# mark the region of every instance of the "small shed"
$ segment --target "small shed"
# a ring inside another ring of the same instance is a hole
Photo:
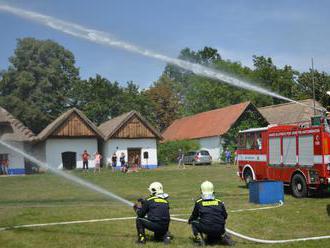
[[[98,147],[99,142],[103,140],[103,135],[99,130],[80,110],[73,108],[62,114],[45,128],[38,136],[39,141],[38,150],[44,157],[44,159],[48,165],[57,168],[71,169],[82,168],[82,153],[86,150],[91,155],[89,163],[89,167],[94,167],[94,163],[92,163],[92,154],[99,150]]]
[[[104,134],[105,141],[103,147],[103,151],[104,157],[110,160],[113,153],[116,153],[118,159],[122,153],[124,153],[126,162],[131,165],[136,157],[143,168],[154,168],[158,166],[157,153],[157,141],[163,138],[161,135],[146,119],[141,116],[141,114],[135,111],[132,111],[121,115],[103,123],[99,127],[100,131]],[[119,158],[118,160],[117,166],[119,166]]]
[[[0,106],[0,137],[2,141],[14,147],[26,152],[31,153],[32,145],[36,138],[33,132],[29,129],[6,110]],[[8,163],[9,174],[25,174],[26,170],[29,165],[29,161],[26,160],[23,156],[1,144],[0,145],[0,163],[4,162]]]

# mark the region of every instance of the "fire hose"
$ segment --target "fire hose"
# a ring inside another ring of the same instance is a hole
[[[120,217],[118,218],[108,218],[102,219],[82,220],[73,221],[59,222],[48,223],[34,224],[30,224],[13,226],[5,227],[0,228],[0,232],[3,231],[21,228],[38,227],[50,226],[75,224],[90,223],[110,221],[114,221],[131,220],[137,217]],[[314,240],[329,239],[330,235],[324,236],[318,236],[302,238],[293,239],[279,240],[268,240],[255,238],[241,234],[230,229],[226,228],[226,232],[230,234],[239,238],[253,242],[267,244],[273,244],[286,243],[304,241]],[[269,209],[278,207],[283,206],[283,201],[278,204],[279,205],[266,207],[256,208],[244,209],[232,210],[228,212],[234,212],[253,211]],[[180,214],[176,215],[175,214],[171,216],[171,220],[183,223],[188,223],[188,220],[175,217],[176,216],[180,216]]]

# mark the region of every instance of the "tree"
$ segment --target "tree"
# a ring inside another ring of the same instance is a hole
[[[71,97],[74,99],[74,106],[78,108],[84,112],[88,118],[98,125],[110,118],[120,115],[122,112],[121,100],[123,92],[123,90],[116,81],[113,83],[108,80],[97,74],[95,78],[90,77],[88,80],[81,81],[76,83],[73,89]]]
[[[285,65],[283,69],[278,69],[273,63],[272,59],[269,57],[267,58],[263,56],[253,56],[253,61],[255,69],[253,75],[255,83],[256,82],[261,86],[273,92],[292,99],[294,95],[296,85],[295,81],[298,75],[297,71],[293,70],[291,66]],[[277,98],[272,98],[272,102],[269,104],[277,104],[285,102]]]
[[[157,154],[160,164],[167,164],[171,163],[176,162],[179,154],[178,154],[180,149],[185,153],[189,151],[197,150],[200,149],[200,145],[198,141],[196,140],[182,140],[178,141],[170,141],[163,143],[159,144],[157,151]]]
[[[11,64],[7,70],[1,73],[0,90],[0,104],[35,132],[37,133],[43,129],[51,120],[55,119],[58,115],[66,110],[70,105],[69,93],[72,89],[74,82],[79,81],[79,70],[75,66],[75,60],[73,54],[55,42],[48,40],[37,40],[33,38],[19,39],[14,54],[9,60]]]
[[[178,95],[182,106],[180,109],[181,115],[185,116],[226,106],[246,101],[250,101],[257,106],[263,106],[272,104],[272,98],[255,92],[242,89],[229,85],[228,83],[193,74],[193,73],[179,68],[172,65],[167,65],[163,74],[170,78],[173,82],[173,86],[172,89],[176,95]],[[247,67],[242,66],[239,62],[233,62],[229,60],[223,60],[217,50],[206,46],[205,48],[196,52],[186,48],[181,51],[179,58],[204,65],[218,70],[223,73],[227,74],[244,81],[251,82],[256,81],[257,76],[256,76],[254,71]]]
[[[239,132],[239,131],[244,130],[251,128],[264,127],[268,125],[267,121],[264,118],[255,108],[253,105],[250,105],[235,123],[230,129],[227,133],[222,136],[223,140],[223,144],[224,148],[228,148],[231,152],[233,158],[234,152],[237,148],[237,140]],[[225,156],[224,151],[222,155],[222,160],[224,161]]]
[[[297,98],[301,99],[312,98],[313,98],[313,76],[314,78],[315,99],[321,103],[324,107],[329,108],[330,106],[330,97],[326,92],[330,90],[330,75],[324,72],[320,72],[316,70],[312,71],[311,69],[309,72],[305,72],[299,75],[297,82]]]
[[[167,76],[171,80],[174,82],[173,89],[179,97],[181,102],[184,102],[185,95],[186,89],[190,86],[188,78],[195,75],[190,71],[186,70],[174,65],[168,64],[165,68],[163,75]],[[220,55],[217,50],[209,47],[204,47],[203,49],[196,52],[188,48],[182,49],[178,57],[180,59],[196,63],[202,64],[206,66],[209,66],[217,62],[222,60]]]
[[[165,130],[173,121],[179,117],[180,104],[179,99],[174,90],[173,91],[174,83],[168,77],[164,75],[149,89],[145,91],[146,95],[153,104],[154,118],[156,125],[160,131]]]
[[[137,86],[134,82],[130,81],[131,82],[127,82],[127,86],[123,89],[123,92],[121,106],[121,111],[122,113],[127,112],[134,110],[138,111],[145,118],[153,125],[155,125],[156,124],[154,106],[153,104],[148,97],[145,90],[141,90],[138,85]]]

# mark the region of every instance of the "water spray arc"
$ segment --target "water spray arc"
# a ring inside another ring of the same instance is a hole
[[[193,72],[198,75],[222,81],[227,83],[233,86],[253,91],[276,98],[295,103],[305,105],[303,104],[291,99],[280,95],[263,88],[241,80],[217,70],[203,66],[199,64],[193,63],[179,59],[174,58],[146,49],[137,46],[127,42],[116,39],[108,33],[93,29],[87,28],[83,26],[65,21],[46,15],[13,7],[6,5],[0,4],[0,11],[5,11],[10,13],[42,24],[64,33],[100,44],[121,49],[165,62]]]
[[[21,155],[27,159],[43,168],[47,169],[53,173],[66,179],[77,184],[85,187],[91,190],[92,191],[102,194],[110,198],[118,201],[124,204],[129,206],[133,206],[133,203],[125,199],[98,186],[73,175],[71,175],[61,170],[52,167],[30,155],[15,147],[7,143],[2,140],[0,140],[0,144],[17,153]]]

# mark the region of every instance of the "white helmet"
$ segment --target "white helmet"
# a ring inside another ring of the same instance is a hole
[[[148,189],[152,195],[162,194],[163,192],[163,187],[161,183],[159,182],[154,182],[152,183],[151,183]]]
[[[212,195],[214,192],[214,187],[212,183],[208,181],[204,181],[201,185],[201,190],[202,194],[206,196],[208,195]]]

